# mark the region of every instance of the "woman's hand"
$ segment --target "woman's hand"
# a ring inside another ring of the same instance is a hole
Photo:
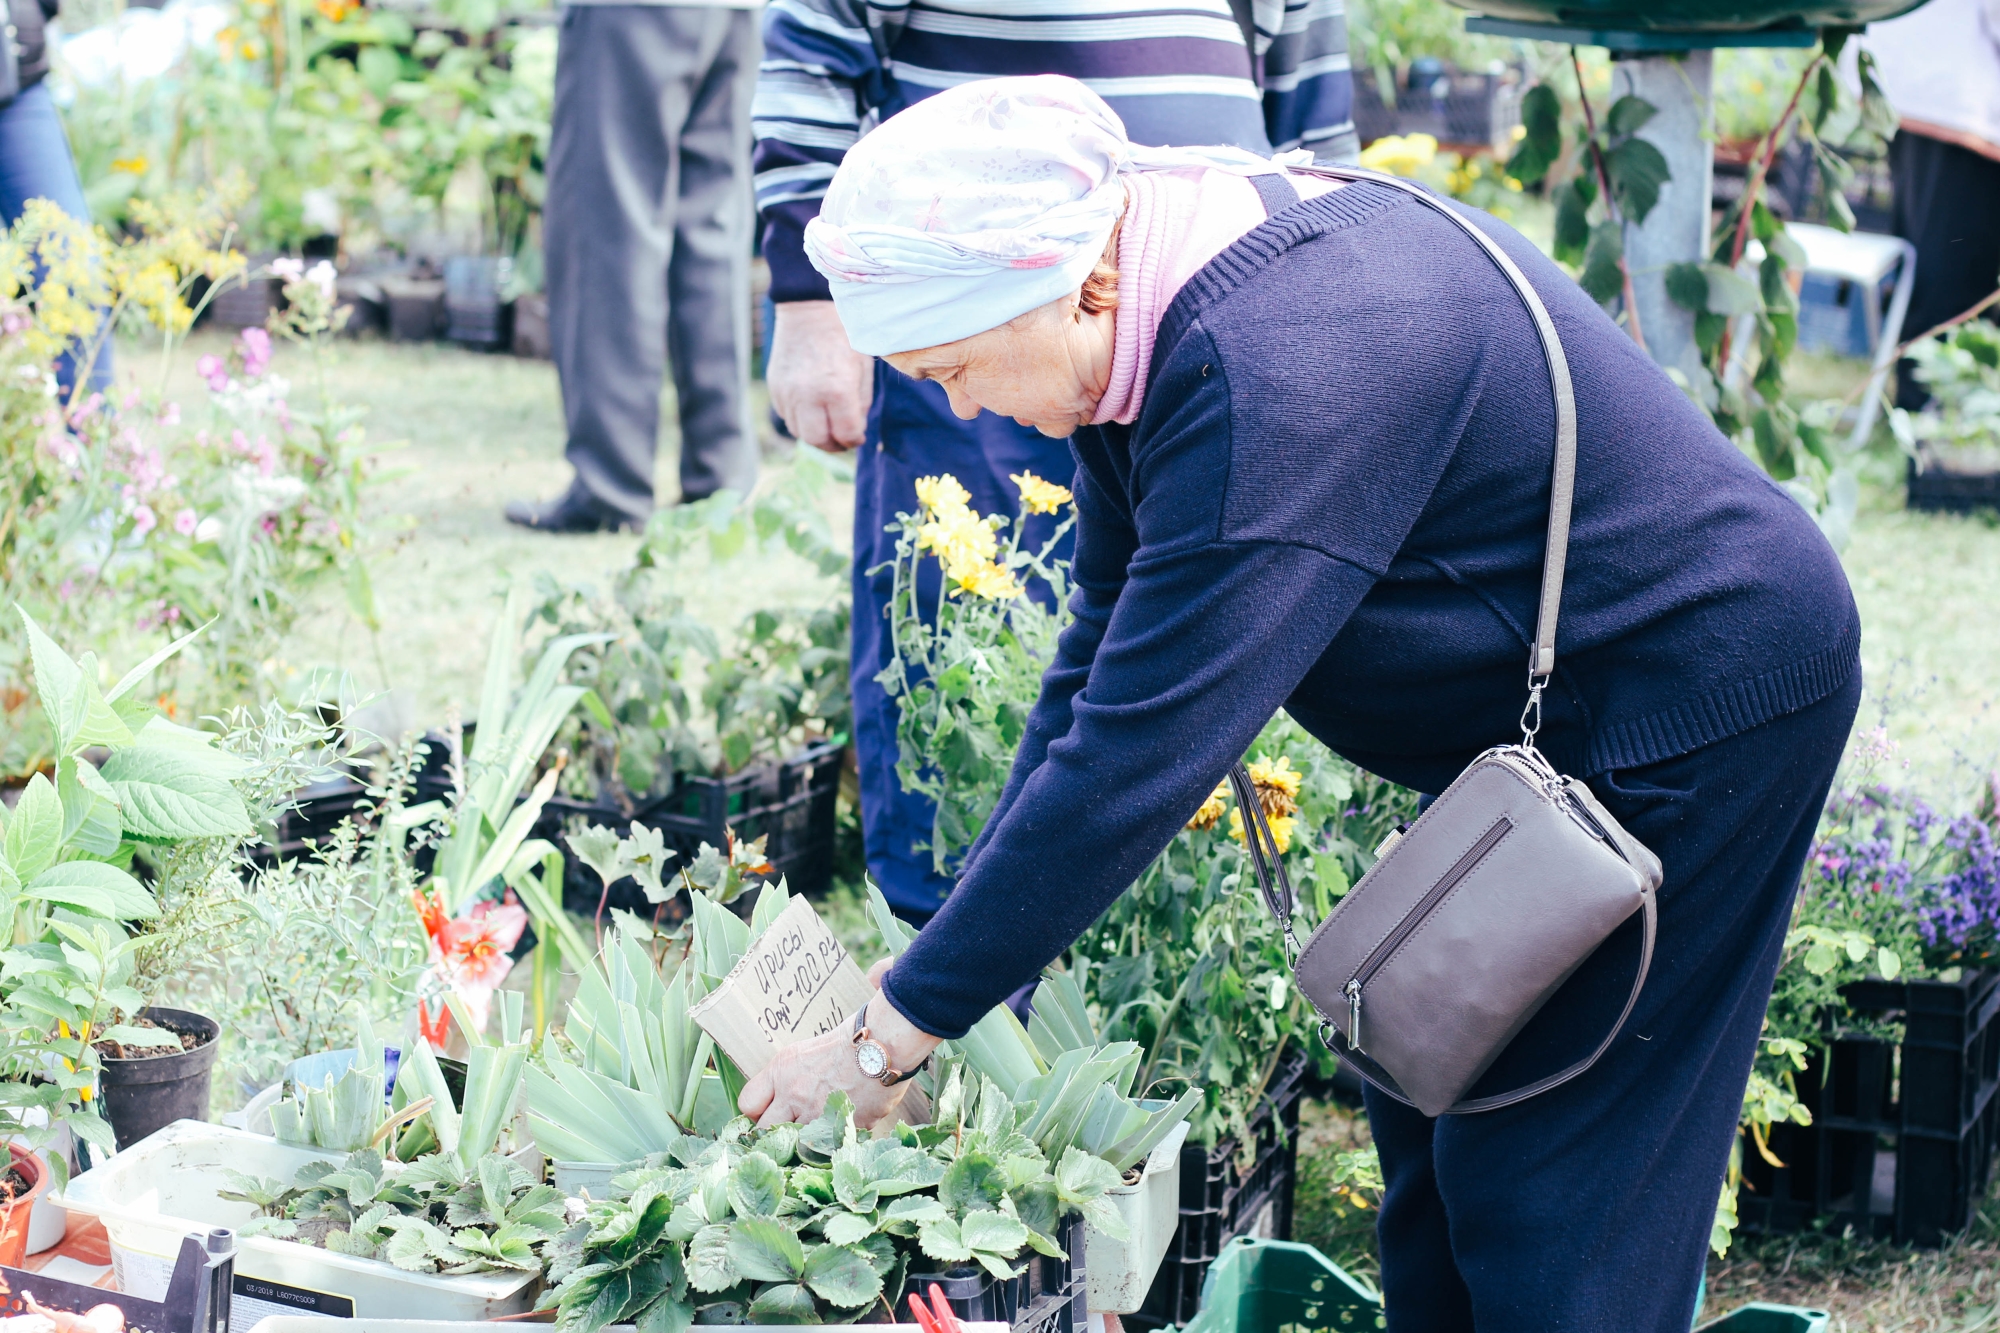
[[[862,445],[872,393],[873,359],[853,351],[831,300],[780,303],[776,306],[772,347],[766,375],[772,406],[797,441],[835,454]]]
[[[791,1122],[807,1122],[819,1117],[831,1092],[845,1091],[854,1104],[857,1126],[870,1127],[896,1111],[912,1084],[908,1080],[890,1088],[863,1074],[856,1059],[851,1018],[832,1031],[782,1049],[765,1069],[750,1079],[739,1099],[739,1110],[762,1126]],[[891,1067],[905,1072],[917,1068],[941,1040],[915,1027],[880,994],[881,979],[890,966],[885,959],[870,970],[869,979],[877,992],[869,1003],[866,1022],[871,1038],[886,1049]]]

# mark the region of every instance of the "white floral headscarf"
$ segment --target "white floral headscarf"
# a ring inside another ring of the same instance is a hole
[[[1150,148],[1132,145],[1117,114],[1082,83],[1066,76],[1041,75],[977,80],[943,91],[893,116],[848,151],[804,237],[807,256],[829,281],[840,318],[855,349],[873,356],[930,347],[976,335],[1078,289],[1103,251],[1124,203],[1121,172],[1202,168],[1255,176],[1312,160],[1306,151],[1265,158],[1234,147]]]

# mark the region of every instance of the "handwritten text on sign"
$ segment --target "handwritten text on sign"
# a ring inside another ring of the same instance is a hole
[[[691,1015],[746,1074],[756,1074],[784,1046],[838,1028],[873,995],[863,975],[805,897],[794,897],[768,929],[756,939],[722,983],[691,1010]]]

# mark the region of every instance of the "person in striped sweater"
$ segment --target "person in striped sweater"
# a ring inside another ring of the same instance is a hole
[[[896,774],[896,705],[874,680],[893,654],[886,608],[892,588],[886,565],[894,550],[884,524],[916,507],[915,478],[947,472],[959,478],[980,513],[1014,514],[1020,506],[1013,476],[1026,472],[1066,486],[1075,467],[1067,443],[988,413],[960,421],[937,384],[917,382],[852,350],[832,307],[827,282],[804,257],[803,234],[844,154],[876,123],[947,87],[1000,74],[1057,73],[1076,77],[1110,104],[1137,143],[1152,145],[1228,144],[1265,154],[1304,147],[1320,161],[1353,161],[1357,153],[1343,0],[1197,0],[1167,8],[1135,0],[770,0],[762,18],[765,49],[753,105],[755,188],[776,316],[767,376],[773,407],[798,441],[832,452],[858,450],[854,529],[852,683],[866,857],[870,874],[899,912],[921,923],[944,902],[954,879],[937,871],[928,849],[934,811],[928,799],[901,790]],[[936,583],[920,591],[934,606]]]

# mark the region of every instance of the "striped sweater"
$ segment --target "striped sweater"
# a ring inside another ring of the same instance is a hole
[[[1032,73],[1070,74],[1106,99],[1135,141],[1151,145],[1231,144],[1261,152],[1307,147],[1320,159],[1351,161],[1357,152],[1343,0],[1253,0],[1257,53],[1254,70],[1228,0],[1184,0],[1171,8],[1150,0],[770,0],[763,17],[765,51],[754,102],[756,194],[775,301],[827,299],[827,284],[804,257],[802,235],[844,153],[868,127],[941,89],[979,78]]]

